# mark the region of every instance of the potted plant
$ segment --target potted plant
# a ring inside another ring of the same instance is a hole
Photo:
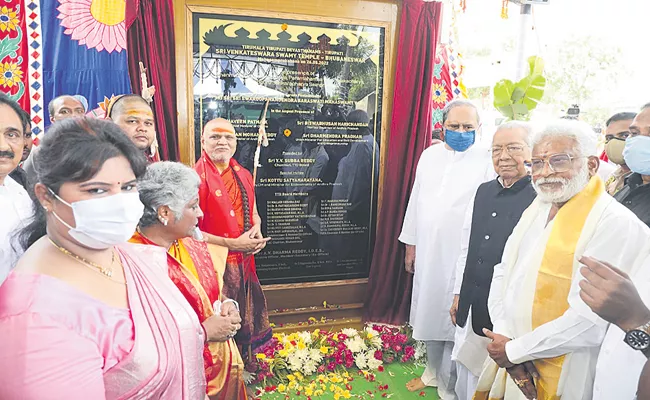
[[[529,69],[528,75],[515,83],[508,79],[504,79],[496,83],[493,90],[494,96],[494,106],[508,120],[529,120],[531,111],[536,108],[543,96],[546,84],[546,79],[543,75],[544,67],[544,61],[539,57],[533,56],[528,59]]]

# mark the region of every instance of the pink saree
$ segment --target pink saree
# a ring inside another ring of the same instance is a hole
[[[203,332],[195,313],[167,275],[167,255],[163,248],[126,244],[119,248],[126,275],[129,310],[112,308],[54,277],[14,271],[0,289],[0,398],[32,400],[59,399],[99,399],[111,400],[124,399],[205,400],[205,382],[202,359],[203,343]]]

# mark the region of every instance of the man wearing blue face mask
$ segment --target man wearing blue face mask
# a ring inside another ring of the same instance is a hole
[[[456,369],[451,359],[455,329],[448,314],[452,304],[456,262],[459,257],[461,236],[466,210],[479,185],[494,178],[495,174],[489,149],[475,144],[480,126],[480,119],[477,109],[470,101],[456,100],[449,103],[443,111],[443,131],[440,137],[445,143],[429,147],[422,154],[417,167],[415,182],[411,194],[399,240],[406,245],[405,266],[407,271],[415,274],[414,279],[410,317],[410,323],[414,328],[414,339],[426,341],[428,362],[424,375],[409,382],[406,387],[412,391],[419,391],[425,386],[437,386],[439,395],[444,400],[457,398],[454,392]]]
[[[626,141],[625,148],[623,152],[625,163],[633,173],[627,178],[625,186],[615,195],[615,199],[622,203],[639,217],[646,225],[650,226],[650,102],[643,107],[630,126],[630,136]]]

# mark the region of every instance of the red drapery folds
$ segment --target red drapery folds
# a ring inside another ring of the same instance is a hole
[[[430,145],[432,109],[432,81],[436,51],[439,40],[442,3],[417,0],[404,0],[399,35],[394,96],[388,153],[385,168],[383,197],[367,292],[365,320],[402,325],[407,320],[411,297],[412,275],[406,272],[403,264],[404,248],[398,241],[411,189],[414,182],[417,162],[423,150]]]
[[[127,32],[127,45],[129,73],[134,93],[142,93],[141,77],[139,62],[142,62],[147,70],[148,84],[156,87],[153,104],[161,158],[165,160],[179,160],[176,88],[174,20],[173,0],[127,0],[126,23],[133,21]]]

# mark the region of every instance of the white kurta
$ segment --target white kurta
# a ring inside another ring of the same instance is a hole
[[[536,212],[532,224],[525,228],[518,224],[506,245],[502,262],[495,267],[488,305],[494,324],[494,332],[515,338],[506,344],[506,352],[510,361],[517,364],[536,359],[551,358],[568,354],[563,367],[559,390],[563,400],[591,400],[598,349],[606,335],[607,323],[601,319],[580,299],[578,282],[582,279],[576,260],[574,267],[574,276],[568,297],[569,309],[560,317],[532,330],[532,313],[537,277],[546,245],[554,222],[546,223],[550,210],[550,204],[540,203],[538,198],[526,212]],[[603,194],[588,217],[576,248],[575,260],[584,255],[609,262],[629,271],[638,261],[638,251],[650,238],[650,230],[625,207],[615,201],[608,194]],[[509,384],[506,393],[506,400],[524,399],[523,394],[513,385]],[[518,248],[513,248],[512,239],[517,236],[523,238]],[[510,259],[516,260],[512,266],[507,264]]]
[[[469,313],[465,327],[456,326],[455,332],[454,347],[452,353],[452,360],[460,363],[473,375],[478,379],[485,361],[488,357],[487,346],[491,341],[476,334],[473,329],[471,314],[471,307]],[[467,208],[462,230],[461,234],[460,249],[460,254],[456,266],[453,290],[453,295],[460,295],[470,242],[473,213],[476,193],[475,192]],[[474,394],[470,393],[468,399]],[[458,395],[462,400],[465,398]]]
[[[624,341],[625,334],[620,328],[614,325],[610,325],[602,345],[598,359],[593,394],[593,400],[606,400],[613,399],[630,400],[635,397],[641,372],[647,360],[644,354],[629,347]],[[650,245],[638,253],[648,255],[636,270],[630,275],[640,295],[646,306],[650,307],[650,254]]]
[[[415,272],[409,323],[414,327],[414,339],[422,340],[454,341],[454,329],[449,316],[449,311],[453,298],[453,288],[456,263],[460,253],[461,232],[468,204],[481,183],[494,179],[495,175],[488,148],[475,145],[465,152],[457,152],[447,149],[443,143],[427,148],[422,154],[417,167],[415,182],[410,197],[399,241],[405,244],[416,246]]]
[[[32,209],[33,202],[23,187],[7,175],[4,181],[4,185],[0,185],[0,219],[3,223],[0,223],[0,285],[4,281],[22,253],[18,248],[18,244],[13,240],[17,229],[25,227],[30,221],[33,214]]]

